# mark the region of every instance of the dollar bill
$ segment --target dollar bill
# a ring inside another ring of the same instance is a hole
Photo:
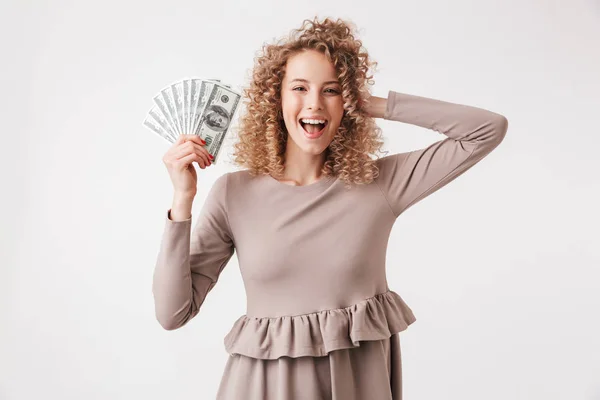
[[[158,122],[149,114],[148,114],[144,120],[143,124],[158,135],[169,142],[174,143],[175,141],[168,132],[164,129],[162,125]]]
[[[167,101],[163,92],[167,90],[165,89],[162,91],[153,98],[153,100],[156,106],[160,111],[160,112],[167,121],[170,128],[170,131],[174,132],[174,135],[177,136],[179,135],[175,123],[172,118],[172,115],[167,104]]]
[[[224,86],[230,89],[231,89],[231,86],[226,84],[221,83],[221,80],[215,79],[208,79],[208,81],[219,83]]]
[[[185,128],[185,132],[188,133],[190,132],[190,124],[189,122],[191,114],[190,103],[190,94],[191,80],[185,79],[183,82],[183,111],[184,119],[183,117]]]
[[[162,131],[169,136],[174,140],[176,140],[178,136],[169,123],[167,119],[163,114],[159,108],[155,105],[148,111],[148,115],[160,126]]]
[[[169,120],[174,127],[177,133],[177,135],[181,135],[182,133],[177,120],[177,115],[175,110],[176,108],[175,101],[173,95],[172,87],[170,86],[161,90],[160,96],[161,95],[164,103],[167,110],[167,115],[169,116]]]
[[[218,83],[214,83],[211,90],[205,105],[195,134],[199,135],[202,139],[206,141],[206,148],[214,157],[213,164],[217,161],[225,136],[229,129],[238,106],[241,96],[225,86]]]
[[[189,128],[188,132],[192,134],[197,131],[199,121],[208,97],[212,89],[214,83],[220,83],[221,81],[217,79],[207,79],[195,77],[190,79],[190,114]],[[220,84],[229,88],[231,87],[228,85]]]
[[[193,129],[194,125],[198,100],[200,96],[200,92],[201,80],[197,79],[190,79],[190,110],[189,131],[190,133],[194,131]]]
[[[154,104],[148,112],[142,124],[170,143],[175,143],[181,134],[194,134],[200,136],[207,142],[206,149],[215,157],[213,164],[217,161],[226,135],[229,130],[240,100],[240,94],[231,89],[230,85],[223,84],[219,79],[208,79],[192,77],[177,81],[162,89],[153,99]]]
[[[209,96],[215,83],[200,79],[196,79],[197,84],[199,85],[197,102],[193,108],[193,119],[190,134],[197,134],[198,129],[203,112]]]
[[[178,127],[180,131],[180,134],[187,134],[184,123],[183,116],[183,107],[184,109],[183,100],[183,82],[179,81],[172,85],[171,84],[171,89],[175,106],[175,120],[177,121]]]

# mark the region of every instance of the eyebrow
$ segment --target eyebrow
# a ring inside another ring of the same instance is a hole
[[[309,81],[305,79],[299,78],[297,78],[290,81],[290,84],[296,82],[310,83],[309,82]],[[324,82],[325,85],[330,84],[339,84],[339,82],[337,81],[332,81],[334,80],[330,81]]]

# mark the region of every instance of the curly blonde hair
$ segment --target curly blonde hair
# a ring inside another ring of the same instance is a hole
[[[242,90],[246,112],[240,119],[238,139],[234,146],[233,159],[236,164],[247,168],[252,176],[269,174],[281,179],[284,171],[286,143],[288,136],[282,114],[281,87],[288,59],[292,56],[306,50],[316,50],[326,55],[335,68],[342,91],[344,113],[338,130],[326,151],[326,159],[321,172],[326,176],[335,176],[344,181],[346,185],[371,183],[378,175],[379,171],[370,154],[380,151],[383,145],[381,130],[365,111],[370,93],[368,85],[373,85],[372,75],[368,75],[369,68],[376,68],[377,62],[371,61],[360,40],[356,39],[351,28],[352,24],[339,19],[335,21],[326,18],[321,22],[315,17],[313,21],[307,19],[303,21],[301,28],[292,31],[287,38],[281,39],[274,44],[265,44],[255,61],[250,85]]]

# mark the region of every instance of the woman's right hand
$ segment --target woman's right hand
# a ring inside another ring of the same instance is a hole
[[[180,135],[163,157],[163,161],[167,168],[176,194],[188,196],[195,196],[197,189],[197,173],[192,163],[196,161],[202,170],[211,165],[213,157],[208,152],[204,145],[207,143],[197,135],[189,134],[187,135]]]

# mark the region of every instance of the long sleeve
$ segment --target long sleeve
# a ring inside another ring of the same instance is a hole
[[[468,170],[498,146],[503,139],[508,128],[508,121],[504,116],[484,109],[401,93],[389,91],[384,119],[407,123],[434,130],[448,137],[425,148],[408,152],[394,154],[378,159],[379,175],[376,180],[392,211],[396,217],[417,202],[438,190]]]
[[[191,218],[183,221],[174,221],[170,219],[170,210],[167,212],[164,231],[153,277],[153,290],[156,317],[162,327],[168,330],[176,329],[184,325],[197,314],[208,293],[216,283],[220,274],[234,253],[234,243],[227,215],[227,178],[229,174],[225,174],[217,179],[209,192],[193,230]]]

